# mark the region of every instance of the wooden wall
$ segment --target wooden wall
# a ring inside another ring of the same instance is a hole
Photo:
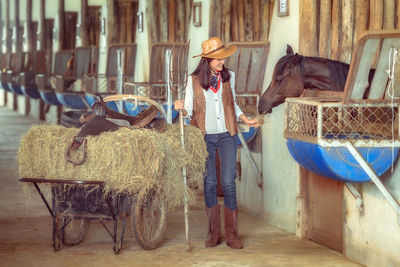
[[[399,29],[400,21],[400,0],[354,0],[350,1],[332,0],[302,0],[300,3],[300,28],[299,53],[309,56],[319,56],[341,61],[349,64],[354,44],[364,30],[394,29]]]
[[[193,0],[148,0],[146,3],[146,9],[147,25],[150,36],[149,40],[151,45],[157,42],[183,43],[188,41],[188,33],[190,22],[190,16],[193,3]]]
[[[267,41],[268,39],[274,4],[275,0],[212,0],[210,10],[210,28],[209,26],[210,37],[216,36],[220,37],[223,42],[231,42],[244,41],[248,42],[255,41]]]

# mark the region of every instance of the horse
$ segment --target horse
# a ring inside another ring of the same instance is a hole
[[[301,96],[305,89],[315,89],[323,91],[330,91],[343,92],[350,65],[342,62],[319,57],[309,57],[293,53],[293,49],[287,44],[286,55],[279,59],[274,69],[271,83],[261,97],[258,109],[259,114],[271,113],[273,108],[285,102],[285,97],[297,97]],[[372,78],[374,70],[371,70],[369,77],[370,82]]]

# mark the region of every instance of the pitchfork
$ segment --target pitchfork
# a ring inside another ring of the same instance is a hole
[[[174,43],[172,49],[172,53],[169,57],[170,64],[169,65],[169,87],[173,88],[174,84],[177,88],[178,94],[178,99],[184,99],[183,91],[187,84],[188,77],[187,60],[187,56],[189,44],[188,43],[187,48],[181,44],[177,50]],[[185,194],[184,199],[184,210],[185,226],[186,248],[187,252],[191,250],[190,246],[189,227],[189,212],[187,196]],[[183,149],[185,149],[184,134],[184,123],[182,110],[179,110],[179,121],[180,129],[181,145]],[[182,174],[185,187],[187,186],[187,177],[186,164],[182,168]],[[172,57],[174,56],[174,52],[178,52],[175,58],[176,66],[172,66]],[[181,61],[181,56],[184,56],[182,62]],[[175,75],[173,74],[175,69]]]

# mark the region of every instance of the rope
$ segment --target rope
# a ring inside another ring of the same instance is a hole
[[[389,52],[388,61],[388,68],[386,71],[388,75],[389,80],[389,84],[388,88],[387,93],[391,100],[391,104],[392,122],[391,126],[392,136],[392,158],[391,171],[393,174],[394,168],[394,134],[395,136],[394,129],[395,118],[394,105],[394,99],[400,99],[400,98],[394,96],[395,68],[395,63],[400,64],[400,61],[398,55],[398,50],[392,47]]]

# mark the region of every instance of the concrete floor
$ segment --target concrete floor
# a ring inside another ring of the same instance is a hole
[[[185,252],[185,235],[183,214],[182,210],[169,212],[167,229],[165,241],[159,248],[149,251],[145,251],[138,245],[129,221],[127,227],[122,252],[118,255],[114,255],[112,249],[112,240],[100,223],[93,222],[90,226],[88,235],[81,244],[70,247],[63,247],[59,252],[54,252],[51,245],[52,231],[52,221],[48,211],[34,188],[30,187],[26,188],[18,180],[18,169],[16,158],[20,135],[26,132],[31,125],[39,122],[0,105],[0,259],[0,266],[362,266],[345,258],[342,254],[308,240],[302,240],[294,235],[279,229],[243,212],[239,212],[239,220],[240,236],[245,248],[241,250],[232,250],[223,243],[215,248],[205,248],[204,244],[206,224],[206,219],[201,194],[197,204],[191,208],[190,218],[191,252]],[[36,158],[41,155],[31,155]]]

